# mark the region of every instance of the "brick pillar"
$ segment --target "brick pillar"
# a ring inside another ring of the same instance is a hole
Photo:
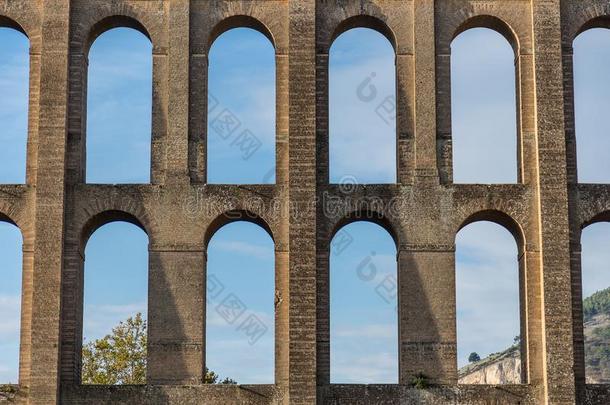
[[[318,286],[317,295],[317,354],[316,365],[317,369],[316,376],[318,385],[326,385],[330,384],[330,316],[330,246],[325,242],[329,238],[330,232],[321,232],[317,248],[317,282]]]
[[[174,139],[168,138],[167,133],[169,115],[168,110],[170,106],[168,99],[169,77],[167,49],[162,48],[157,44],[153,44],[153,59],[152,84],[153,88],[152,97],[151,140],[151,158],[150,181],[153,184],[164,184],[168,173],[168,154],[171,149],[171,144]],[[177,112],[181,106],[172,107],[172,112]],[[171,135],[175,135],[181,131],[175,128]],[[181,115],[177,114],[176,120],[180,121]],[[172,149],[173,152],[179,153],[179,150]]]
[[[414,56],[412,50],[405,50],[397,49],[396,62],[396,114],[397,136],[397,158],[396,162],[397,170],[397,183],[402,184],[412,184],[415,164],[414,141],[414,124],[415,105]]]
[[[289,176],[288,173],[289,166],[288,145],[289,119],[289,90],[288,86],[289,70],[289,66],[288,55],[278,49],[276,56],[276,164],[276,184],[281,185],[287,185]]]
[[[27,389],[30,383],[31,351],[31,338],[32,308],[33,272],[33,259],[34,253],[32,245],[30,241],[26,241],[24,237],[22,264],[22,287],[20,331],[19,377],[19,383],[21,387]]]
[[[207,182],[207,143],[208,109],[212,109],[214,114],[219,113],[215,109],[215,104],[209,105],[208,99],[214,95],[208,95],[208,60],[205,48],[192,50],[190,57],[190,84],[189,95],[191,110],[189,116],[190,125],[189,142],[189,172],[192,183],[202,184]]]
[[[534,62],[534,56],[531,49],[527,49],[522,46],[516,65],[518,108],[518,129],[519,137],[518,141],[519,155],[519,161],[520,181],[525,184],[531,185],[536,183],[537,179],[537,174],[536,155],[537,151],[536,138],[536,121],[535,112],[536,106],[535,93],[533,87],[535,73]]]
[[[283,402],[293,404],[316,404],[316,211],[315,207],[316,191],[316,166],[318,158],[316,154],[316,97],[315,0],[291,0],[289,7],[289,95],[289,165],[290,173],[288,190],[293,212],[290,216],[289,241],[290,258],[289,263],[289,335],[290,339],[289,352],[289,391]]]
[[[168,36],[169,42],[167,66],[168,73],[167,77],[168,97],[167,115],[168,129],[165,153],[167,163],[166,182],[188,184],[190,180],[189,175],[189,134],[189,94],[190,26],[190,0],[174,0],[169,3],[169,23]]]
[[[27,149],[26,172],[26,184],[36,184],[38,146],[38,134],[39,106],[37,97],[33,97],[39,94],[40,88],[40,50],[31,44],[30,53],[29,82],[28,128]]]
[[[572,314],[572,306],[570,264],[570,246],[568,212],[568,198],[566,164],[566,146],[564,126],[560,0],[533,0],[533,17],[537,140],[538,152],[538,204],[540,220],[542,283],[542,308],[543,390],[544,399],[540,403],[555,404],[575,404],[575,389]]]
[[[567,162],[568,180],[569,184],[578,184],[577,171],[577,155],[576,140],[574,86],[574,51],[571,43],[568,49],[564,43],[563,50],[563,64],[564,86],[564,109],[565,121]]]
[[[274,299],[275,313],[275,382],[284,393],[289,381],[289,325],[288,321],[289,317],[289,302],[288,298],[289,290],[289,276],[288,272],[289,264],[289,255],[287,251],[276,245],[275,254],[275,295]]]
[[[521,282],[520,288],[521,342],[522,382],[541,387],[544,383],[544,367],[542,358],[543,348],[543,333],[542,321],[540,316],[542,309],[542,303],[540,299],[541,283],[541,265],[540,252],[534,249],[526,248],[527,249],[519,262],[519,267]]]
[[[414,2],[415,40],[415,89],[415,144],[416,176],[420,181],[435,183],[439,182],[437,165],[436,126],[436,92],[435,25],[435,15],[434,0],[422,0]]]
[[[409,248],[401,248],[398,253],[399,317],[399,384],[410,384],[414,375],[422,373],[432,381],[436,383],[452,384],[457,382],[456,339],[455,270],[455,252],[453,246],[441,247],[431,251],[429,247],[410,246]]]
[[[35,201],[36,201],[33,285],[32,318],[32,336],[30,393],[29,403],[34,404],[50,404],[58,402],[59,378],[60,318],[64,219],[65,177],[65,157],[67,126],[68,66],[69,26],[70,6],[69,0],[48,0],[43,3],[42,41],[40,81],[39,149],[45,152],[38,155],[38,170]]]
[[[205,331],[204,327],[205,311],[205,258],[202,246],[167,247],[152,246],[149,255],[148,330],[148,351],[147,384],[201,384],[203,379],[204,361],[204,345]]]
[[[316,131],[317,135],[316,139],[317,173],[317,177],[318,183],[323,185],[329,183],[330,179],[330,136],[329,105],[330,101],[329,96],[329,59],[328,48],[322,51],[316,53],[316,70],[317,90],[316,101],[317,105],[316,114]]]

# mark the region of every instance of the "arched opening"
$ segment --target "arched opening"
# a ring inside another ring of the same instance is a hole
[[[114,184],[119,183],[149,183],[151,170],[152,104],[152,44],[149,38],[139,30],[131,28],[113,28],[96,37],[89,51],[88,59],[89,63],[87,85],[87,118],[86,183]]]
[[[398,326],[397,303],[398,292],[396,244],[390,233],[376,223],[361,221],[357,221],[340,228],[331,241],[330,250],[330,374],[331,383],[398,383]]]
[[[82,384],[118,385],[127,384],[144,384],[146,376],[146,328],[148,297],[148,237],[141,227],[127,222],[120,221],[108,223],[98,228],[89,238],[85,249],[84,280],[83,339],[82,374]]]
[[[585,357],[585,376],[588,384],[610,384],[610,271],[608,271],[608,263],[610,263],[610,253],[608,249],[610,242],[610,222],[598,222],[584,228],[581,237],[581,255],[584,341]]]
[[[329,52],[329,174],[331,183],[365,184],[378,183],[397,183],[396,88],[395,52],[390,40],[379,31],[368,28],[352,28],[340,34],[333,42]]]
[[[275,264],[274,243],[267,230],[253,223],[240,220],[223,226],[212,235],[207,247],[206,287],[206,368],[220,376],[220,381],[229,379],[240,384],[273,384],[275,380],[275,313]]]
[[[1,322],[0,329],[0,382],[14,384],[18,383],[19,369],[20,329],[22,268],[22,236],[18,227],[0,218],[0,268],[2,272],[2,283],[0,283],[0,318]]]
[[[470,28],[458,34],[451,44],[451,103],[453,158],[453,175],[454,183],[476,183],[481,184],[504,183],[515,183],[519,181],[517,107],[515,61],[515,51],[504,35],[490,28]]]
[[[574,60],[573,64],[574,76],[574,94],[575,130],[577,141],[577,163],[578,181],[582,183],[610,183],[610,139],[607,135],[610,131],[610,124],[607,119],[607,115],[610,108],[610,76],[608,72],[610,68],[610,29],[604,28],[592,28],[582,32],[573,42]]]
[[[0,92],[3,96],[0,100],[0,121],[2,129],[0,133],[0,163],[0,184],[22,184],[26,182],[26,162],[28,130],[29,78],[29,39],[19,29],[0,27]]]
[[[504,226],[483,220],[466,226],[456,235],[457,351],[460,384],[520,384],[522,380],[520,296],[520,262],[519,247],[513,235]]]
[[[233,28],[220,34],[214,41],[209,52],[208,90],[207,151],[207,183],[226,184],[249,184],[274,183],[276,119],[276,82],[275,49],[268,36],[253,28]]]

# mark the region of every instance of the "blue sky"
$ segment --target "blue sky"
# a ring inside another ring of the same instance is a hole
[[[252,29],[243,28],[236,30],[230,30],[219,37],[212,46],[209,55],[208,137],[208,182],[225,184],[274,183],[275,177],[273,169],[275,165],[275,52],[272,44],[264,35]],[[227,131],[217,124],[228,117],[235,117],[237,124]],[[253,149],[244,151],[239,146],[243,136],[253,140]]]
[[[394,49],[383,35],[368,29],[353,29],[339,36],[332,45],[329,56],[329,140],[330,182],[335,183],[349,183],[354,180],[360,183],[396,183],[396,163],[394,157],[396,153],[396,125],[395,118],[384,114],[377,114],[378,108],[388,97],[395,97]],[[395,105],[395,101],[389,105]]]
[[[376,224],[356,223],[343,228],[333,242],[331,256],[331,381],[336,382],[397,382],[397,324],[394,297],[380,294],[380,287],[396,276],[396,248],[390,236]],[[273,381],[273,299],[274,265],[273,242],[263,229],[251,224],[234,223],[216,232],[208,247],[208,284],[223,285],[222,291],[208,302],[207,359],[210,368],[241,383],[268,383]],[[249,29],[237,29],[221,35],[210,52],[209,94],[217,101],[209,104],[209,182],[214,183],[273,183],[275,116],[275,64],[272,44],[262,35]],[[330,51],[330,176],[332,182],[391,183],[395,181],[395,121],[378,107],[391,103],[395,85],[392,47],[379,33],[359,28],[340,35]],[[128,29],[116,29],[103,34],[91,48],[88,99],[87,182],[92,183],[149,183],[152,46],[142,34]],[[508,183],[516,181],[515,101],[513,53],[505,38],[489,30],[475,29],[462,34],[453,42],[452,87],[455,182]],[[507,347],[519,332],[518,280],[515,242],[507,231],[493,223],[477,223],[464,228],[457,236],[458,363],[462,366],[471,350],[483,356]],[[118,322],[147,308],[147,235],[131,224],[115,223],[104,226],[94,233],[86,246],[84,336],[88,340],[104,336]],[[610,30],[590,30],[575,41],[576,104],[579,147],[579,174],[581,181],[610,182],[610,141],[605,113],[610,107]],[[0,183],[23,183],[25,178],[25,145],[27,122],[28,41],[23,35],[8,29],[0,29],[0,95],[0,143]],[[21,235],[15,226],[0,223],[0,269],[4,281],[0,287],[0,381],[16,382],[21,271]],[[595,224],[583,232],[583,279],[585,296],[609,285],[610,224]],[[230,324],[216,309],[219,301],[231,296],[238,297],[246,309],[242,318]],[[249,316],[260,320],[264,333],[253,343],[238,325]],[[213,119],[229,112],[240,124],[231,135],[216,131]],[[238,137],[246,132],[261,144],[249,158],[238,146]],[[347,235],[352,242],[343,249],[334,242]],[[124,284],[110,283],[120,274]]]
[[[454,183],[515,183],[517,178],[516,125],[516,107],[514,53],[512,48],[502,35],[488,29],[478,28],[465,31],[452,42],[451,78],[452,82],[452,123],[453,139]]]
[[[97,39],[91,47],[89,55],[89,65],[87,98],[87,158],[86,179],[87,183],[150,183],[150,149],[152,98],[152,45],[144,35],[133,29],[116,29],[108,32]]]

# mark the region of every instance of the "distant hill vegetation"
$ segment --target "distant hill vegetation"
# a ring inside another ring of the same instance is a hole
[[[593,383],[606,384],[610,383],[610,288],[597,292],[584,300],[583,305],[585,348],[586,379],[588,383]]]
[[[594,316],[602,314],[610,315],[610,288],[599,291],[584,300],[583,305],[583,310],[585,322],[591,320]]]
[[[588,384],[610,384],[610,287],[595,293],[583,301],[586,378]],[[499,353],[495,353],[459,369],[459,381],[463,384],[517,384],[521,369],[521,364],[518,347],[514,345]]]

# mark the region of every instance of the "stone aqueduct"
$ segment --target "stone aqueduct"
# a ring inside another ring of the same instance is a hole
[[[20,367],[21,402],[33,404],[172,403],[265,404],[465,403],[472,404],[610,404],[610,386],[585,385],[580,272],[580,229],[593,222],[610,220],[610,185],[577,184],[572,71],[572,41],[581,30],[610,24],[610,3],[606,0],[25,0],[0,0],[0,24],[24,31],[31,43],[29,124],[26,185],[0,185],[0,218],[20,226],[24,240]],[[202,386],[205,357],[205,246],[215,230],[239,215],[263,225],[271,233],[276,245],[276,313],[275,384],[255,386]],[[399,288],[399,385],[331,385],[329,377],[329,240],[339,225],[362,219],[380,222],[395,238],[398,248]],[[276,51],[277,84],[276,125],[276,184],[246,186],[206,185],[206,96],[207,52],[214,39],[228,29],[244,26],[260,30],[271,39]],[[95,228],[117,219],[139,224],[149,235],[149,333],[148,386],[81,386],[80,377],[82,329],[84,244]],[[398,184],[356,186],[349,195],[328,181],[328,50],[334,38],[345,30],[359,26],[377,29],[389,39],[396,51]],[[461,227],[478,220],[492,220],[510,229],[520,246],[521,319],[523,384],[498,387],[457,385],[454,235]],[[104,31],[121,25],[145,32],[153,44],[153,115],[151,184],[115,186],[84,184],[86,74],[88,46]],[[450,96],[450,42],[459,32],[474,27],[489,27],[503,34],[514,47],[517,79],[519,183],[511,185],[458,185],[452,183]],[[409,387],[412,375],[422,372],[436,385],[425,391]],[[336,208],[328,211],[320,201],[322,196],[331,196]]]

